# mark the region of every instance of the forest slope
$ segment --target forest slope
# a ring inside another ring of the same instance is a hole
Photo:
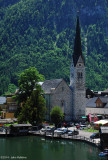
[[[86,62],[86,87],[96,90],[103,90],[108,88],[108,35],[108,2],[105,0],[100,0],[99,2],[96,0],[67,0],[29,0],[0,0],[0,95],[7,91],[12,92],[14,88],[18,85],[17,83],[19,74],[25,69],[31,67],[36,67],[39,72],[45,76],[45,79],[59,78],[63,78],[69,83],[70,68],[70,64],[72,56],[73,50],[75,33],[77,8],[79,8],[80,14],[79,13],[80,18],[81,34],[83,54],[84,54]]]

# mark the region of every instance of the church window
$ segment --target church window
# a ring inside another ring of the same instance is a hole
[[[78,72],[77,75],[78,78],[82,78],[83,76],[82,72]]]
[[[80,74],[81,74],[81,79],[83,76],[82,75],[82,71]]]
[[[64,87],[62,87],[62,93],[64,91]]]
[[[65,103],[64,100],[61,100],[61,109],[64,114]]]
[[[65,106],[64,105],[64,101],[62,99],[61,103],[61,107]]]

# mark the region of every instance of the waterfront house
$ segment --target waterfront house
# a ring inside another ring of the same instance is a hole
[[[106,95],[104,96],[95,97],[88,99],[87,98],[86,109],[86,114],[87,116],[90,112],[92,116],[100,115],[101,116],[104,118],[108,118],[108,96]]]
[[[14,95],[9,95],[5,97],[0,97],[0,105],[2,112],[1,118],[7,119],[8,118],[15,118],[14,115],[14,114],[17,109],[17,104],[13,98],[11,97]]]

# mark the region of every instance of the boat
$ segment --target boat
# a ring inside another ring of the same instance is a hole
[[[104,150],[104,151],[99,153],[99,156],[103,157],[104,156],[108,156],[108,150]]]

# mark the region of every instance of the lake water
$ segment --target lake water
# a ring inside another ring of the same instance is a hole
[[[45,139],[40,137],[30,136],[26,136],[24,137],[14,137],[0,138],[0,160],[2,159],[9,160],[51,160],[106,160],[106,158],[100,158],[98,155],[100,151],[99,149],[95,147],[85,143],[81,142],[61,140],[57,140]]]

